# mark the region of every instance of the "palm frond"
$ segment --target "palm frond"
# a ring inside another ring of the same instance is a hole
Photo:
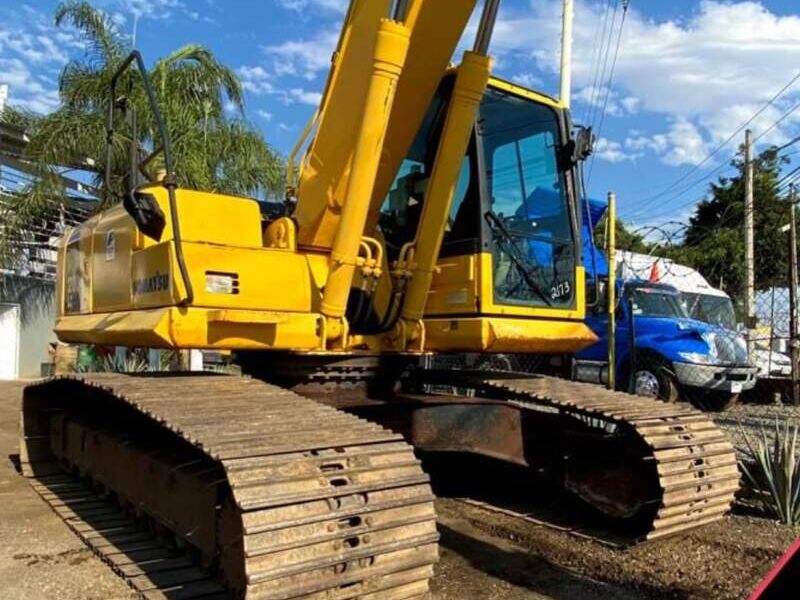
[[[125,96],[127,110],[136,112],[137,126],[136,140],[123,114],[118,111],[110,156],[110,179],[106,188],[103,176],[106,166],[106,123],[110,81],[126,52],[126,41],[109,16],[84,1],[71,0],[61,3],[55,13],[56,24],[76,27],[87,43],[87,53],[65,65],[60,78],[61,107],[48,115],[38,116],[8,106],[0,116],[0,122],[19,124],[25,128],[30,139],[23,158],[33,166],[36,181],[14,197],[13,210],[1,208],[0,261],[18,261],[29,231],[54,221],[53,210],[67,198],[58,172],[64,167],[91,173],[101,193],[101,206],[118,201],[131,185],[129,174],[129,148],[134,141],[142,157],[161,146],[161,141],[141,76],[133,69],[126,71],[118,82],[117,97]],[[223,64],[203,45],[190,44],[178,49],[155,63],[149,72],[171,141],[179,185],[184,187],[249,196],[272,194],[280,190],[283,174],[282,159],[268,144],[258,130],[242,118],[243,100],[242,86],[234,72]],[[158,154],[149,166],[150,174],[163,167],[163,157]],[[224,107],[230,102],[240,110],[240,116],[232,119]]]
[[[112,64],[120,60],[124,52],[124,44],[116,26],[107,14],[91,6],[88,2],[81,0],[69,0],[60,4],[55,11],[55,25],[60,26],[66,23],[71,25],[80,31],[87,44],[90,57],[97,66]]]

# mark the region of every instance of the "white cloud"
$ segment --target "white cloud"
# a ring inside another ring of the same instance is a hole
[[[259,66],[241,66],[236,71],[244,89],[256,95],[260,95],[273,93],[275,88],[271,81],[271,77],[263,67]]]
[[[618,142],[602,137],[595,141],[594,152],[598,159],[613,163],[619,163],[627,161],[634,161],[641,156],[641,153],[632,153],[626,152],[622,145]]]
[[[542,79],[538,76],[530,72],[522,72],[510,77],[511,81],[518,84],[528,88],[539,88],[542,84]]]
[[[310,8],[318,8],[339,13],[342,13],[346,10],[349,0],[276,0],[278,5],[286,9],[298,12],[302,12]]]
[[[83,47],[75,31],[70,28],[56,28],[48,17],[27,5],[22,5],[17,12],[4,14],[5,18],[0,24],[0,84],[7,84],[9,88],[9,104],[22,107],[40,113],[50,112],[58,106],[59,99],[57,89],[56,75],[68,60],[70,52]]]
[[[298,79],[305,83],[314,82],[321,88],[322,84],[319,76],[330,69],[330,59],[339,37],[338,31],[330,30],[322,30],[309,39],[289,40],[280,44],[261,47],[268,60],[262,64],[240,66],[237,71],[244,88],[255,95],[272,95],[286,106],[298,103],[317,107],[323,97],[318,89],[308,89],[304,84],[298,85]]]
[[[666,135],[668,149],[663,154],[663,161],[667,164],[676,166],[686,164],[697,165],[704,159],[708,151],[708,146],[697,126],[684,118],[678,118],[671,126]]]
[[[42,113],[50,112],[58,106],[59,100],[58,93],[54,82],[45,81],[48,85],[42,83],[41,78],[37,79],[19,58],[0,58],[0,84],[7,84],[9,88],[9,104],[23,107],[35,112]]]
[[[305,90],[301,88],[294,88],[288,91],[287,98],[292,101],[296,101],[306,105],[317,106],[320,104],[322,97],[321,93],[314,91]]]
[[[260,109],[259,109],[255,111],[257,115],[266,121],[269,122],[273,119],[273,114],[267,111]]]
[[[181,0],[116,0],[115,4],[139,18],[146,18],[158,20],[168,19],[172,17],[176,12],[196,20],[200,17],[199,13],[188,8],[185,2]]]
[[[639,109],[641,104],[641,100],[634,96],[626,96],[620,100],[620,104],[627,113],[632,114],[636,113]]]
[[[330,68],[331,57],[339,38],[339,32],[335,30],[325,30],[308,40],[290,40],[278,45],[267,46],[262,49],[272,60],[272,70],[278,76],[291,75],[303,77],[309,80],[315,79],[320,73],[325,72]]]
[[[703,161],[710,149],[709,144],[704,138],[699,128],[690,121],[683,117],[679,117],[671,123],[667,132],[648,136],[638,134],[630,136],[625,139],[624,146],[627,150],[635,152],[650,151],[659,156],[665,164],[676,166],[687,164],[696,165]]]
[[[800,63],[800,16],[774,14],[761,3],[752,1],[732,2],[705,0],[685,20],[657,21],[643,17],[634,5],[629,9],[614,78],[611,115],[642,111],[660,113],[672,119],[669,130],[661,133],[670,142],[681,143],[661,155],[668,164],[693,163],[699,148],[726,138],[762,104],[778,91],[797,70]],[[544,72],[555,76],[559,70],[561,0],[532,0],[524,12],[502,9],[492,46],[494,52],[503,57],[533,62]],[[574,79],[578,94],[593,83],[597,28],[602,24],[604,3],[578,0],[576,7],[574,58]],[[791,98],[778,107],[778,112],[758,120],[753,126],[756,135],[771,124],[778,113],[792,103]],[[795,121],[789,119],[763,140],[779,139]],[[691,135],[688,140],[679,140],[677,132]]]
[[[626,138],[624,144],[626,148],[635,151],[649,150],[658,154],[662,154],[667,151],[668,145],[667,135],[662,134],[657,134],[650,137],[642,135],[639,131],[631,131],[630,136]]]
[[[573,102],[582,103],[591,109],[602,111],[604,105],[606,114],[613,116],[620,116],[637,112],[641,102],[638,98],[631,96],[620,97],[618,92],[605,86],[596,86],[590,85],[580,89],[576,92],[572,94]]]

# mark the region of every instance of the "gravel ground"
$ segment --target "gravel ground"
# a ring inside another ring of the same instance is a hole
[[[521,577],[516,582],[537,584],[546,591],[547,580],[536,576],[537,570],[526,566],[549,565],[551,573],[561,573],[561,586],[571,578],[583,582],[583,591],[561,595],[564,586],[553,596],[561,598],[605,598],[609,592],[615,598],[686,599],[744,599],[800,532],[762,519],[734,516],[683,535],[619,550],[544,527],[540,527],[452,500],[440,499],[437,505],[446,549],[452,545],[450,531],[457,531],[456,541],[475,532],[505,541],[514,549],[505,556],[500,553],[488,553],[481,557],[481,569],[501,573],[507,578]],[[598,581],[617,588],[586,587],[586,579]],[[492,599],[516,596],[479,596]],[[466,552],[477,551],[468,543]]]
[[[736,516],[693,532],[684,537],[646,544],[625,550],[617,550],[546,527],[519,521],[447,498],[437,500],[441,536],[441,559],[432,583],[434,600],[539,600],[543,599],[642,600],[653,598],[744,598],[799,532],[763,520]],[[62,524],[15,470],[12,458],[17,449],[19,383],[0,382],[0,571],[0,597],[15,600],[132,600],[136,596]]]
[[[800,424],[800,407],[774,404],[767,405],[751,404],[740,404],[714,416],[714,421],[726,430],[740,457],[748,453],[746,436],[752,445],[762,439],[762,430],[771,444],[775,438],[776,422],[780,423],[782,428],[786,422],[791,427]],[[800,456],[800,442],[796,448],[798,456]]]

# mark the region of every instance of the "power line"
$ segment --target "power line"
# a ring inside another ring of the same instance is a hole
[[[592,45],[591,70],[591,76],[592,86],[590,89],[590,101],[585,105],[583,113],[583,122],[589,123],[588,118],[593,105],[591,101],[596,89],[596,85],[599,72],[599,68],[602,58],[602,47],[605,42],[605,37],[611,5],[614,0],[607,0],[605,6],[603,18],[603,26],[596,28],[595,35]]]
[[[605,87],[605,95],[600,117],[599,123],[596,130],[598,139],[601,135],[611,91],[612,84],[616,66],[620,50],[623,31],[626,17],[630,2],[630,0],[622,0],[622,4],[623,10],[618,31],[616,46],[607,83]],[[593,154],[589,166],[589,172],[587,178],[590,183],[591,181],[595,157]]]
[[[711,171],[707,173],[680,189],[661,203],[668,204],[699,184],[707,182],[711,176],[728,166],[729,162],[740,152],[738,151],[724,159]],[[753,143],[754,145],[800,107],[800,101],[779,116],[771,125],[754,138]],[[671,206],[667,209],[671,212],[684,208],[696,202],[696,199],[692,199],[676,207]],[[631,217],[641,214],[648,203],[646,199],[631,216]],[[794,80],[800,78],[800,72],[795,76]],[[758,113],[751,118],[752,121]],[[788,89],[788,84],[783,89]],[[657,214],[664,214],[663,210],[662,212]],[[651,202],[654,198],[650,198]],[[744,124],[747,125],[750,121]],[[722,144],[727,144],[727,141]]]
[[[614,25],[618,8],[618,0],[610,0],[607,6],[606,19],[604,23],[601,44],[599,49],[597,70],[592,85],[589,101],[588,111],[589,115],[587,122],[590,127],[594,125],[600,98],[600,87],[604,79],[613,36]],[[611,13],[611,17],[610,26],[608,26],[608,13]],[[609,10],[613,1],[613,13]]]
[[[640,208],[643,208],[654,201],[662,197],[668,193],[698,170],[714,156],[731,142],[736,136],[759,116],[781,96],[787,90],[800,78],[800,72],[798,72],[775,94],[754,113],[748,120],[743,123],[727,138],[719,144],[698,163],[694,165],[691,169],[678,178],[666,188],[660,192],[650,197],[644,199]],[[726,159],[726,163],[731,159]]]

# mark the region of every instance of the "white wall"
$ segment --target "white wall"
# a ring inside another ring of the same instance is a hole
[[[11,379],[16,379],[19,375],[19,345],[21,325],[21,313],[19,305],[7,304],[0,304],[0,380]]]
[[[49,360],[49,344],[57,339],[53,331],[55,318],[52,285],[36,285],[23,277],[7,276],[0,280],[0,306],[15,305],[19,307],[20,319],[19,337],[16,350],[18,357],[18,377],[23,378],[39,377],[41,373],[41,363]],[[7,344],[2,335],[0,344]]]

